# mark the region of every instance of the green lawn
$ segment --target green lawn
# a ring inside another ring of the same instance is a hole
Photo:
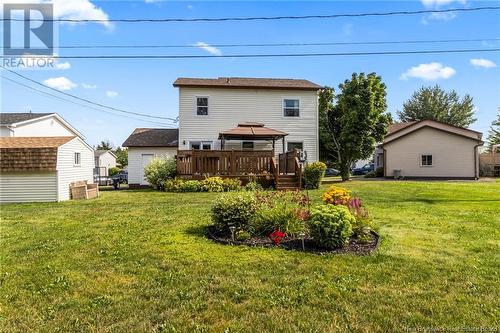
[[[219,245],[204,238],[203,228],[210,223],[209,206],[216,193],[173,194],[145,191],[103,192],[98,200],[42,204],[1,205],[0,238],[0,332],[66,332],[81,331],[104,332],[191,332],[195,331],[232,332],[379,332],[403,331],[409,328],[499,327],[500,289],[500,183],[407,182],[356,181],[345,185],[364,199],[383,237],[380,249],[370,256],[308,254],[292,251]],[[311,196],[317,201],[322,191],[311,191]]]

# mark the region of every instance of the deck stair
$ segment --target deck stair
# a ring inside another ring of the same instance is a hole
[[[299,190],[300,188],[300,183],[298,177],[295,175],[279,175],[276,184],[276,189],[279,190]]]

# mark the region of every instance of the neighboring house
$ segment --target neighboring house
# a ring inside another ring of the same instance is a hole
[[[384,167],[384,177],[401,177],[409,179],[419,178],[432,179],[477,179],[479,175],[479,148],[482,144],[482,133],[464,128],[454,126],[431,120],[426,120],[417,122],[401,123],[391,125],[382,145],[379,146],[374,155],[375,167]]]
[[[60,136],[56,137],[0,137],[0,202],[32,202],[61,201],[70,199],[70,182],[85,181],[92,182],[92,172],[94,164],[93,155],[93,149],[79,137],[71,136]]]
[[[286,151],[302,150],[308,161],[315,161],[319,159],[318,144],[318,98],[317,91],[323,87],[306,80],[289,79],[241,78],[230,77],[213,79],[189,78],[179,78],[172,84],[179,89],[179,150],[232,150],[272,150],[276,140],[274,149],[276,154]],[[246,131],[261,131],[270,134],[269,140],[258,138],[258,132],[253,140],[247,132],[240,141],[235,134],[239,132],[244,133]],[[231,141],[220,140],[232,136]]]
[[[109,168],[115,168],[117,164],[116,163],[116,155],[110,150],[95,150],[94,153],[95,169],[94,174],[101,177],[105,177],[109,175]]]
[[[62,136],[77,136],[84,140],[84,136],[56,113],[0,113],[0,137],[44,137],[49,136],[53,137]]]
[[[179,133],[178,129],[164,129],[142,128],[136,128],[133,132],[125,141],[121,146],[128,147],[128,182],[130,187],[146,186],[149,185],[147,181],[144,177],[144,169],[154,157],[172,158],[176,155],[178,144],[178,137]]]

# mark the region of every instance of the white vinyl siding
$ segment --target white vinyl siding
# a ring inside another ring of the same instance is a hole
[[[147,154],[151,154],[156,157],[161,157],[165,158],[172,157],[176,156],[177,148],[173,147],[129,147],[128,152],[128,180],[129,184],[145,184],[142,178],[143,173],[142,164],[142,155]]]
[[[254,89],[236,89],[202,88],[180,87],[179,92],[179,149],[190,149],[189,142],[196,141],[204,141],[208,140],[214,142],[212,149],[220,149],[219,133],[235,127],[242,122],[259,122],[270,128],[288,133],[285,140],[293,142],[303,142],[304,148],[307,152],[308,161],[316,161],[318,157],[318,107],[316,91],[299,90],[291,92],[290,90]],[[300,101],[300,117],[284,117],[283,103],[284,99],[296,99]],[[209,115],[204,117],[196,116],[196,96],[209,96]],[[272,143],[263,141],[255,141],[254,149],[272,149]],[[225,141],[225,149],[241,149],[241,141]],[[276,140],[276,153],[282,152],[282,145],[281,140]]]
[[[58,201],[69,200],[70,198],[70,192],[69,187],[71,182],[80,181],[87,181],[93,184],[94,154],[93,150],[83,143],[82,139],[76,138],[58,148],[57,169],[58,191]],[[75,153],[80,153],[80,165],[75,164]]]
[[[475,168],[474,166],[477,161],[474,156],[474,152],[477,141],[436,129],[427,127],[424,127],[396,140],[384,144],[386,155],[386,176],[393,176],[393,170],[401,170],[402,177],[434,177],[459,178],[463,177],[471,178],[475,177]],[[422,155],[432,155],[432,167],[422,167]]]
[[[57,178],[55,172],[47,173],[43,173],[4,173],[0,174],[0,202],[4,203],[23,202],[48,202],[57,201]]]
[[[14,135],[12,136],[19,137],[35,137],[58,136],[76,136],[77,134],[67,127],[54,117],[50,117],[43,119],[35,119],[28,123],[13,127]]]

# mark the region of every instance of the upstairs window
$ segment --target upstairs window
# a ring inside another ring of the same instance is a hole
[[[421,166],[432,166],[433,164],[433,160],[432,155],[421,155]]]
[[[283,101],[284,115],[286,117],[299,117],[299,100],[297,99],[284,99]]]
[[[208,115],[208,97],[196,97],[196,105],[197,115],[204,116]]]
[[[74,155],[74,165],[76,166],[80,166],[81,164],[81,154],[79,152],[75,152]]]

